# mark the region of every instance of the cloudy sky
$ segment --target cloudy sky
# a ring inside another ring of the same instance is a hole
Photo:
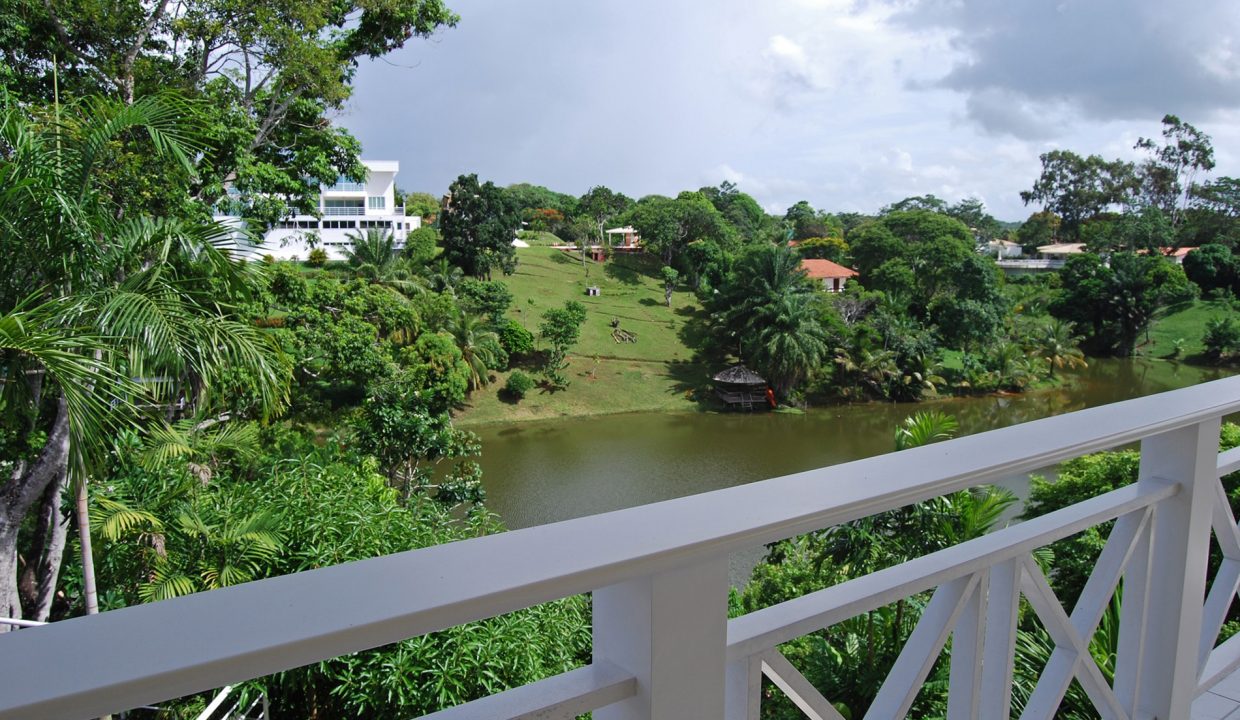
[[[363,141],[365,158],[400,160],[399,186],[441,194],[456,175],[471,172],[502,185],[527,181],[577,195],[599,183],[635,197],[733,181],[773,212],[803,199],[828,210],[869,212],[908,195],[931,193],[950,200],[979,196],[999,219],[1023,219],[1029,212],[1017,195],[1038,176],[1039,154],[1055,147],[1132,159],[1137,137],[1157,135],[1163,114],[1174,113],[1213,136],[1220,175],[1240,175],[1240,2],[1232,0],[595,0],[448,0],[461,24],[361,68],[348,110],[339,120]]]

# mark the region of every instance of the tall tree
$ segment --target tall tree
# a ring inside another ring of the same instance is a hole
[[[1207,172],[1215,167],[1213,148],[1209,136],[1174,115],[1167,114],[1162,120],[1162,141],[1141,137],[1133,148],[1147,151],[1151,156],[1138,167],[1142,195],[1148,203],[1157,207],[1170,218],[1172,227],[1179,225],[1192,197],[1196,178],[1200,173]]]
[[[195,194],[211,203],[221,197],[228,182],[250,215],[266,223],[287,215],[291,206],[311,213],[316,207],[319,185],[333,183],[341,173],[358,180],[364,171],[357,159],[358,143],[330,121],[350,97],[352,80],[360,62],[385,55],[415,37],[426,37],[459,19],[439,0],[398,0],[376,3],[353,0],[307,0],[291,5],[280,0],[125,0],[105,4],[20,0],[0,5],[0,27],[22,28],[22,42],[3,45],[3,62],[12,69],[9,86],[28,99],[52,99],[54,62],[60,62],[61,90],[71,96],[111,94],[130,104],[144,94],[169,89],[203,102],[201,109],[216,144],[192,158],[196,175],[170,172],[147,184],[152,189],[192,181]],[[134,191],[130,206],[145,197]],[[137,166],[129,182],[143,175]]]
[[[784,215],[784,222],[790,226],[791,234],[790,240],[802,240],[818,237],[843,237],[843,226],[837,218],[823,211],[816,211],[807,201],[801,200],[789,208]]]
[[[521,219],[505,192],[490,181],[480,184],[476,174],[461,175],[450,185],[449,198],[440,217],[440,227],[445,258],[467,274],[476,277],[490,279],[492,269],[499,267],[506,275],[514,271],[516,264],[516,254],[512,241]]]
[[[1133,165],[1122,161],[1107,161],[1096,155],[1082,157],[1070,151],[1054,150],[1041,155],[1042,172],[1030,191],[1021,191],[1021,197],[1025,204],[1036,202],[1061,217],[1063,230],[1075,239],[1079,237],[1082,223],[1095,215],[1124,202],[1139,185]]]
[[[1037,247],[1054,243],[1057,238],[1062,221],[1060,217],[1053,212],[1045,211],[1040,211],[1031,214],[1027,219],[1016,231],[1016,241],[1020,243],[1024,252],[1032,253],[1036,252]]]
[[[976,241],[980,244],[994,239],[1002,234],[1003,229],[999,222],[986,211],[984,203],[977,197],[968,197],[946,208],[945,213],[965,224],[972,232]]]
[[[602,244],[606,241],[605,234],[606,224],[613,218],[623,213],[631,207],[633,203],[631,199],[604,186],[592,186],[577,202],[577,212],[591,220],[596,228],[598,243]]]
[[[1112,255],[1107,263],[1095,254],[1088,253],[1072,256],[1060,272],[1062,289],[1050,308],[1052,315],[1073,322],[1084,334],[1085,344],[1093,353],[1124,356],[1131,355],[1141,334],[1145,331],[1157,310],[1180,299],[1191,297],[1191,287],[1182,269],[1158,255],[1141,255],[1121,251]]]
[[[666,265],[673,265],[689,243],[699,240],[713,240],[723,245],[731,237],[732,231],[722,216],[704,195],[696,192],[683,192],[674,199],[661,196],[648,196],[640,200],[627,214],[629,222],[640,235],[646,248],[658,254]]]
[[[42,518],[56,517],[67,479],[75,483],[85,571],[91,570],[85,483],[119,422],[135,422],[138,406],[185,405],[190,411],[211,409],[214,386],[228,367],[250,371],[261,406],[272,410],[286,398],[276,350],[251,325],[236,321],[228,307],[229,297],[241,298],[253,278],[248,267],[238,265],[219,247],[231,244],[231,234],[219,225],[147,216],[119,204],[111,186],[101,181],[123,138],[141,137],[150,157],[173,160],[186,169],[204,150],[192,106],[165,98],[147,98],[125,105],[97,99],[68,108],[59,118],[30,117],[26,109],[6,101],[0,110],[0,278],[0,308],[9,326],[2,356],[4,377],[27,379],[5,384],[4,410],[23,418],[20,434],[33,451],[15,458],[0,487],[0,614],[46,616],[46,589],[54,588],[59,562],[56,526],[40,523],[29,547],[18,549],[18,530],[37,505]],[[39,597],[19,599],[15,569],[18,552],[40,570]]]
[[[724,181],[718,187],[703,187],[698,191],[708,199],[730,224],[732,224],[745,240],[752,241],[761,236],[763,232],[771,226],[773,220],[751,196],[739,190],[735,184],[729,181]]]
[[[720,347],[735,355],[766,377],[780,397],[787,397],[805,380],[819,371],[827,359],[829,336],[821,322],[819,301],[800,266],[800,257],[784,245],[758,244],[746,251],[706,303]]]

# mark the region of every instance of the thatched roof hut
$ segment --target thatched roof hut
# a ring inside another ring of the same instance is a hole
[[[716,395],[729,406],[737,406],[749,410],[766,405],[769,401],[767,383],[765,379],[743,365],[738,364],[715,375],[713,379],[716,385]]]
[[[742,385],[749,386],[753,385],[766,387],[767,381],[759,375],[746,367],[742,364],[737,364],[717,374],[713,378],[713,382],[734,385]]]

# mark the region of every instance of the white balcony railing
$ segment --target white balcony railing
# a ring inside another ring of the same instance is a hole
[[[360,206],[355,207],[324,207],[321,212],[325,216],[360,216],[365,215],[365,208]]]
[[[1064,267],[1067,262],[1063,259],[1041,259],[1033,258],[1031,259],[1000,259],[996,261],[997,266],[1004,269],[1025,270],[1052,270]]]
[[[1219,476],[1240,468],[1240,450],[1217,454],[1220,417],[1240,410],[1240,376],[879,457],[685,498],[292,575],[0,635],[0,718],[85,718],[210,689],[584,592],[593,592],[593,662],[587,667],[435,714],[434,718],[570,717],[593,709],[598,720],[641,718],[749,720],[757,715],[761,674],[767,675],[811,717],[839,719],[839,714],[777,651],[778,644],[929,589],[935,592],[867,717],[902,717],[946,642],[952,639],[948,717],[1008,718],[1019,599],[1024,596],[1057,646],[1026,709],[1025,717],[1050,718],[1072,679],[1077,679],[1104,718],[1188,718],[1191,700],[1240,665],[1240,635],[1214,648],[1220,626],[1240,584],[1240,533],[1222,491]],[[727,617],[728,559],[731,553],[1048,466],[1066,459],[1139,440],[1143,452],[1137,483],[951,548],[729,621]],[[1030,553],[1036,548],[1112,519],[1117,522],[1072,613],[1062,608]],[[1125,586],[1114,684],[1107,683],[1087,649],[1089,640],[1121,577]],[[1212,531],[1225,559],[1207,593],[1207,559]]]
[[[366,189],[366,183],[344,181],[346,182],[338,182],[330,186],[323,189],[323,192],[331,193],[346,192],[352,193],[357,192],[364,192]]]

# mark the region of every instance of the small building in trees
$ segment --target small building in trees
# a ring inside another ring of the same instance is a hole
[[[802,259],[801,267],[810,279],[820,282],[828,292],[837,293],[843,290],[848,279],[855,277],[860,273],[854,270],[825,259]]]
[[[987,253],[999,260],[1020,258],[1023,253],[1022,246],[1018,243],[1007,240],[997,239],[989,242],[986,246]]]
[[[1162,255],[1177,265],[1183,265],[1185,257],[1191,252],[1200,248],[1194,246],[1188,246],[1184,247],[1164,247],[1158,248]]]
[[[640,252],[641,248],[641,240],[640,236],[632,226],[626,226],[606,230],[608,244],[615,252]]]
[[[597,262],[604,262],[610,253],[640,253],[642,249],[640,236],[632,226],[606,229],[606,244],[590,244],[584,246],[584,251],[587,257]],[[578,251],[583,249],[575,244],[557,244],[550,247],[566,252]]]
[[[713,379],[717,396],[728,406],[749,410],[766,405],[774,406],[774,396],[765,379],[742,364],[737,364],[715,375]]]
[[[1057,260],[1063,262],[1070,256],[1086,252],[1085,243],[1056,243],[1054,244],[1039,246],[1037,249],[1037,257],[1040,259]]]

